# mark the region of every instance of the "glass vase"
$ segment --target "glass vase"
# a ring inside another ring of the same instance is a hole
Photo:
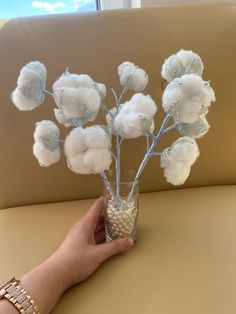
[[[130,169],[125,169],[120,171],[120,179],[121,180],[117,181],[116,170],[110,170],[106,172],[103,180],[103,184],[104,188],[103,190],[105,206],[105,221],[106,241],[113,240],[119,238],[129,237],[136,241],[137,237],[137,222],[139,206],[139,180],[134,179],[135,175],[135,171]]]

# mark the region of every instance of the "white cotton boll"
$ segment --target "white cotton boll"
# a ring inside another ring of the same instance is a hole
[[[130,101],[132,111],[138,112],[149,115],[153,117],[157,111],[157,107],[155,102],[148,94],[147,96],[141,93],[137,93],[133,95]]]
[[[147,86],[148,82],[148,76],[146,72],[142,69],[138,68],[135,68],[125,67],[123,71],[122,70],[122,74],[120,77],[120,84],[125,88],[132,90],[136,92],[142,91]]]
[[[41,63],[37,61],[31,62],[25,66],[21,69],[20,74],[17,81],[17,87],[13,92],[11,96],[13,102],[17,108],[21,110],[26,111],[32,110],[37,107],[43,103],[45,97],[44,92],[46,81],[47,74],[45,66]]]
[[[59,138],[60,132],[58,128],[55,123],[49,120],[43,120],[41,121],[36,123],[36,126],[34,134],[34,138],[35,142],[33,146],[33,153],[38,160],[40,165],[43,166],[49,166],[59,161],[60,157]]]
[[[80,127],[76,127],[78,128],[74,128],[67,136],[65,140],[64,145],[65,154],[67,158],[71,158],[80,153],[84,152],[87,148],[87,146],[85,136],[85,130],[87,130]]]
[[[210,125],[204,115],[194,122],[195,123],[189,124],[183,123],[178,126],[178,129],[183,136],[188,136],[194,138],[198,138],[196,139],[203,137],[208,131],[210,127]]]
[[[126,114],[120,113],[115,117],[114,124],[116,130],[121,137],[129,139],[130,138],[134,138],[138,137],[142,135],[141,124],[141,122],[139,116],[134,112]]]
[[[191,166],[196,160],[199,156],[199,150],[198,146],[196,142],[193,138],[186,136],[182,137],[178,139],[173,143],[168,151],[168,158],[173,162],[181,162],[189,166]]]
[[[163,63],[161,74],[163,78],[170,82],[176,78],[178,78],[185,74],[190,74],[192,73],[201,76],[204,68],[203,63],[199,55],[191,51],[181,50],[176,54],[174,54],[165,60],[164,65]]]
[[[34,133],[34,140],[37,141],[41,141],[45,139],[45,141],[46,141],[53,146],[57,147],[59,142],[60,131],[56,124],[52,121],[48,120],[43,120],[41,121],[36,123],[36,127]]]
[[[96,115],[99,109],[100,103],[100,97],[95,89],[82,87],[78,88],[67,88],[62,89],[61,94],[62,95],[54,94],[56,102],[60,110],[62,111],[66,118],[81,117],[87,117]]]
[[[119,113],[124,114],[130,113],[132,110],[132,105],[130,101],[129,101],[125,102],[126,103],[120,105]]]
[[[85,154],[83,152],[72,157],[67,157],[67,164],[70,169],[74,172],[78,174],[90,174],[92,173],[91,169],[86,166],[84,162],[84,158]]]
[[[126,67],[127,67],[131,68],[136,69],[137,67],[135,64],[128,61],[124,62],[118,66],[118,73],[119,77],[123,75],[123,72]]]
[[[162,98],[164,111],[168,113],[176,121],[184,123],[193,123],[203,115],[207,113],[212,101],[215,101],[214,90],[210,87],[208,82],[202,80],[201,77],[193,74],[186,74],[181,77],[170,82],[167,86],[163,94]]]
[[[154,127],[153,119],[152,119],[148,116],[146,116],[142,114],[134,112],[131,112],[127,114],[125,112],[125,114],[121,112],[116,117],[114,121],[114,125],[116,130],[121,137],[129,139],[136,138],[143,135],[148,131],[152,131],[153,125]]]
[[[44,64],[38,61],[32,61],[28,63],[27,63],[25,67],[32,70],[33,71],[37,72],[40,76],[42,80],[46,80],[47,76],[47,70]]]
[[[110,152],[110,150],[101,148],[102,149],[90,149],[86,151],[84,158],[84,162],[86,166],[90,169],[91,169],[91,173],[99,173],[103,171],[108,170],[112,162],[111,150]]]
[[[146,72],[133,63],[129,62],[123,62],[118,68],[118,72],[120,80],[121,85],[125,88],[130,89],[137,92],[143,90],[146,86],[148,82],[148,76]]]
[[[91,77],[85,74],[72,74],[68,72],[64,72],[59,78],[59,79],[54,82],[53,87],[53,91],[55,91],[58,89],[62,89],[66,87],[72,87],[76,88],[81,87],[94,88],[94,82],[91,78]]]
[[[87,148],[105,148],[109,149],[111,147],[111,143],[110,138],[107,132],[101,127],[97,125],[89,127],[88,126],[85,130],[85,141]]]
[[[191,167],[189,166],[187,166],[182,163],[171,163],[167,166],[169,167],[164,168],[164,175],[166,179],[167,182],[173,185],[179,185],[184,184],[184,183],[187,179],[190,173]]]
[[[24,111],[28,110],[32,110],[38,106],[38,102],[37,104],[33,99],[30,99],[24,96],[19,88],[17,88],[12,92],[11,97],[13,102],[16,107],[20,110]]]
[[[27,68],[27,66],[25,66],[21,69],[20,74],[17,80],[18,87],[19,86],[21,86],[29,82],[29,81],[36,80],[41,80],[41,79],[40,75],[36,72],[32,70]]]
[[[112,161],[110,149],[111,145],[109,136],[103,128],[99,126],[91,126],[93,127],[81,128],[77,128],[71,131],[69,135],[66,138],[64,147],[68,165],[71,170],[77,173],[83,174],[96,173],[103,171],[108,169]]]
[[[182,74],[190,74],[192,73],[201,76],[203,72],[204,68],[204,66],[200,56],[196,53],[190,50],[189,51],[181,49],[176,55],[177,57],[182,63],[185,68],[185,73]]]
[[[52,151],[49,150],[45,148],[44,144],[41,142],[35,142],[33,146],[33,153],[35,157],[36,157],[40,165],[40,166],[45,167],[49,166],[59,161],[60,159],[60,150],[59,148]]]
[[[62,112],[58,109],[54,109],[54,113],[56,118],[59,123],[64,125],[66,127],[74,126],[74,124],[71,119],[67,119]]]
[[[44,64],[43,64],[38,61],[33,61],[25,65],[26,68],[31,70],[37,73],[40,77],[43,82],[46,82],[47,76],[47,70]]]
[[[101,100],[105,99],[106,95],[106,86],[104,84],[100,83],[95,83],[95,88],[100,96]]]

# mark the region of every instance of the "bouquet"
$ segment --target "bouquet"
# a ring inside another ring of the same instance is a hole
[[[160,157],[160,165],[163,170],[166,181],[174,185],[184,184],[190,173],[191,167],[199,156],[199,149],[196,140],[205,135],[210,127],[206,117],[212,102],[215,102],[215,95],[209,81],[202,80],[203,63],[199,55],[191,51],[182,50],[166,59],[162,67],[161,74],[163,78],[167,83],[162,96],[162,107],[166,115],[158,131],[156,133],[154,118],[157,112],[157,104],[151,96],[142,93],[148,83],[148,75],[146,71],[131,62],[124,62],[118,66],[118,76],[123,89],[119,97],[113,89],[115,104],[111,109],[105,105],[106,88],[104,84],[96,82],[87,74],[71,74],[68,69],[54,82],[51,92],[46,89],[47,71],[45,66],[38,61],[28,63],[21,69],[16,88],[12,94],[12,101],[18,109],[25,111],[33,110],[42,104],[46,96],[52,97],[56,105],[54,110],[55,118],[59,124],[71,129],[65,139],[60,139],[60,131],[55,122],[49,120],[37,121],[34,136],[33,153],[41,166],[46,167],[59,161],[61,153],[61,148],[63,144],[68,166],[76,174],[100,174],[104,183],[106,199],[106,231],[108,240],[125,236],[136,238],[136,225],[138,210],[138,185],[139,179],[146,165],[151,157],[156,156]],[[122,181],[122,172],[120,160],[122,141],[145,136],[147,148],[143,160],[131,179]],[[181,136],[168,147],[161,152],[156,151],[159,142],[163,136],[174,128],[178,130]],[[95,120],[99,110],[104,110],[106,124],[86,126]],[[127,90],[131,90],[135,93],[128,101],[124,102],[123,97]],[[112,181],[110,177],[109,170],[114,161],[115,168]],[[112,149],[112,135],[115,139],[115,150]]]

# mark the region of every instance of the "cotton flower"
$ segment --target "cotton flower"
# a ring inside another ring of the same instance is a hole
[[[101,83],[96,83],[96,81],[94,85],[95,87],[95,88],[100,96],[100,97],[102,101],[106,96],[106,87],[105,85]]]
[[[181,50],[176,54],[171,55],[168,59],[166,59],[162,67],[161,76],[169,82],[175,79],[180,77],[185,74],[195,74],[201,76],[204,68],[203,63],[199,55],[195,53],[190,50],[189,51],[185,50]]]
[[[161,168],[164,168],[164,175],[167,181],[168,182],[174,185],[179,185],[184,183],[189,175],[191,167],[198,157],[199,155],[199,150],[197,145],[194,139],[187,136],[180,138],[173,143],[170,148],[164,150],[161,155]]]
[[[72,87],[77,88],[79,87],[94,88],[94,82],[90,76],[85,74],[76,74],[70,73],[67,71],[61,75],[58,80],[54,82],[53,86],[53,90],[62,89],[68,87]]]
[[[154,128],[154,123],[153,118],[157,110],[156,104],[150,96],[146,96],[140,93],[134,94],[131,100],[122,105],[120,112],[116,116],[114,120],[114,126],[119,135],[124,138],[135,138],[145,134],[147,131],[152,132]]]
[[[44,91],[46,84],[47,73],[46,68],[43,64],[37,61],[35,61],[27,64],[21,69],[20,74],[17,81],[17,87],[13,92],[11,96],[13,102],[18,109],[24,111],[29,111],[37,107],[43,103],[44,99]]]
[[[85,174],[95,173],[99,173],[105,170],[108,170],[112,161],[111,149],[111,142],[109,136],[102,126],[95,125],[84,129],[80,127],[73,129],[70,133],[66,138],[65,143],[65,154],[67,158],[67,162],[70,169],[76,173]]]
[[[200,76],[193,74],[185,74],[181,78],[175,79],[168,84],[163,94],[162,99],[164,111],[168,113],[176,121],[184,123],[193,123],[200,118],[200,116],[204,115],[207,113],[211,103],[215,101],[215,95],[213,90],[208,82],[202,80]]]
[[[118,66],[118,73],[121,85],[125,88],[132,90],[136,92],[141,91],[147,86],[148,80],[148,76],[146,72],[145,71],[134,64],[130,62],[125,62]]]
[[[49,120],[44,120],[36,123],[36,128],[34,134],[34,138],[35,142],[33,146],[33,153],[38,160],[39,164],[42,166],[49,166],[59,161],[60,157],[59,139],[60,133],[60,132],[58,128],[55,123]]]
[[[183,136],[188,136],[194,138],[200,138],[204,136],[208,131],[210,127],[210,126],[205,116],[203,116],[201,117],[193,123],[191,124],[183,123],[178,126],[178,129]]]
[[[65,72],[53,85],[53,92],[55,101],[58,107],[65,117],[66,119],[75,118],[80,118],[84,124],[90,121],[94,121],[97,115],[100,105],[102,97],[105,97],[106,91],[105,85],[99,83],[95,83],[88,75],[82,74],[81,75]]]

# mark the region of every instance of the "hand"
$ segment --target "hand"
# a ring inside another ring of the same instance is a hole
[[[81,220],[72,227],[61,245],[51,257],[54,262],[62,271],[64,275],[64,282],[66,286],[65,290],[71,286],[88,278],[105,260],[114,255],[130,249],[133,245],[133,240],[128,238],[124,239],[118,239],[107,243],[99,244],[105,240],[104,215],[103,217],[104,209],[104,205],[103,198],[101,197],[97,199],[88,212]]]
[[[45,314],[49,314],[60,298],[63,293],[71,286],[89,277],[105,260],[114,255],[130,249],[133,245],[133,239],[119,239],[105,243],[99,244],[105,240],[104,217],[103,218],[104,206],[103,197],[98,198],[88,212],[81,220],[74,225],[66,236],[63,242],[60,246],[48,259],[25,275],[21,279],[21,284],[32,297],[40,309],[40,313]],[[0,312],[12,314],[17,314],[17,310],[7,301],[3,300],[0,304]]]

